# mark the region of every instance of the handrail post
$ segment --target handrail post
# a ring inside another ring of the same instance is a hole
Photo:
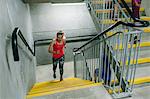
[[[76,53],[75,52],[73,53],[74,57],[74,77],[77,77],[77,70],[76,65],[77,67],[76,62]]]
[[[76,49],[75,47],[73,50],[74,60],[74,77],[77,77],[77,69],[76,56],[76,55],[81,53],[78,51],[79,52],[74,52]]]
[[[36,41],[34,41],[34,57],[35,55],[35,47]]]

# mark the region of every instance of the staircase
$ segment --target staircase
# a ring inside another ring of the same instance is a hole
[[[150,51],[150,26],[148,27],[137,28],[143,31],[142,38],[140,46],[140,49],[138,62],[137,69],[135,77],[139,79],[140,78],[142,79],[146,77],[148,79],[150,79],[150,53],[149,55]],[[110,25],[115,23],[117,21],[115,21],[111,19],[104,19],[106,20],[101,20],[101,24],[104,24],[105,26]],[[111,14],[110,10],[99,9],[94,11],[96,12],[94,13],[98,14],[102,14],[107,13],[109,15],[110,12]],[[94,5],[96,6],[104,3],[103,1],[95,0],[93,0],[92,3],[93,7]],[[146,16],[141,16],[141,18],[140,19],[145,21],[149,21],[150,23],[150,17]],[[145,12],[145,10],[142,6],[140,9],[140,13],[143,13],[140,15],[144,15],[142,14],[146,15]],[[129,5],[131,5],[131,0],[125,0],[125,2]],[[109,34],[110,35],[113,33]]]
[[[64,80],[60,82],[59,80],[54,80],[46,82],[39,83],[35,84],[31,90],[28,94],[27,97],[27,99],[55,99],[56,97],[60,99],[69,99],[69,97],[72,98],[78,98],[82,97],[86,98],[84,97],[91,99],[89,98],[99,99],[97,98],[102,97],[106,99],[107,97],[107,99],[111,99],[111,96],[110,96],[102,85],[101,83],[95,83],[88,80],[84,80],[77,78],[68,78],[64,79]],[[99,93],[103,93],[105,95],[99,94],[97,95],[98,91]],[[47,98],[44,98],[45,97]]]
[[[123,97],[130,96],[134,86],[138,84],[142,84],[149,83],[150,79],[150,66],[149,62],[150,58],[150,49],[149,51],[150,43],[149,41],[150,35],[149,36],[150,31],[150,27],[140,27],[136,25],[132,29],[127,26],[122,26],[118,27],[116,26],[119,21],[125,22],[128,23],[133,23],[134,18],[132,19],[131,13],[127,12],[132,8],[127,9],[126,6],[121,4],[122,0],[119,1],[115,0],[112,1],[112,0],[87,0],[87,5],[93,19],[97,27],[97,31],[100,31],[99,35],[98,35],[90,41],[83,46],[77,49],[75,55],[75,61],[77,61],[74,65],[79,65],[86,66],[80,70],[78,69],[82,67],[75,68],[77,72],[76,73],[76,77],[80,77],[84,79],[88,79],[92,81],[95,80],[95,71],[97,68],[98,78],[98,82],[102,80],[104,85],[107,90],[108,88],[108,92],[111,93],[114,98],[119,98]],[[131,39],[129,41],[126,39],[132,38],[133,41],[133,37],[138,35],[134,35],[133,31],[143,31],[141,41],[139,37],[139,40],[142,42],[138,45],[140,50],[135,60],[133,53],[129,51],[138,50],[138,46],[136,50],[136,45],[132,45],[129,44]],[[128,35],[127,38],[122,41],[124,36],[122,34],[122,38],[121,39],[119,35],[110,40],[109,39],[114,36],[116,32],[120,32],[124,33]],[[102,38],[108,38],[104,44],[105,45],[98,44],[98,39],[101,43],[101,41],[100,37],[103,35],[105,36]],[[140,18],[145,21],[150,21],[150,17],[144,16]],[[133,84],[133,85],[130,90],[127,91],[125,87],[130,86],[130,84],[128,86],[128,82],[129,83]],[[100,56],[102,58],[100,53],[105,53],[105,59],[103,60],[99,59]],[[111,77],[108,76],[112,76],[116,75],[111,83],[109,83],[111,78]],[[128,5],[131,5],[131,0],[125,0]],[[113,52],[109,46],[113,47],[115,46],[114,50],[115,49],[116,49],[113,54]],[[101,70],[103,70],[108,73],[104,74],[100,74]],[[144,13],[144,8],[141,7],[140,10],[141,13]],[[126,42],[128,43],[126,46],[123,47],[122,43]],[[117,6],[117,11],[114,10],[115,6],[116,4]],[[100,79],[102,75],[106,75],[104,78]],[[133,77],[132,81],[131,79],[126,81],[125,79],[131,78]],[[128,59],[124,58],[123,60],[122,55],[124,55],[124,57],[128,57]],[[115,61],[113,63],[109,62],[109,60]],[[106,67],[110,65],[117,65],[115,66]],[[113,31],[110,31],[112,27],[113,27]],[[131,35],[129,36],[128,34],[132,34],[132,37]],[[98,52],[96,52],[100,50],[102,50],[102,51]],[[82,74],[81,71],[85,71]],[[82,61],[79,60],[84,60],[82,64]],[[116,38],[118,38],[117,41],[116,40],[115,42]],[[118,88],[116,84],[120,85],[118,86]],[[133,47],[133,49],[130,47],[134,46]],[[103,52],[102,48],[105,51]],[[111,88],[112,84],[113,83],[113,88],[112,86]],[[115,85],[116,88],[114,88]],[[90,53],[92,54],[87,54]],[[137,58],[137,63],[136,61]],[[131,69],[126,69],[129,68]],[[113,74],[111,73],[114,72]],[[115,80],[118,79],[117,81]]]
[[[68,99],[69,95],[75,98],[79,98],[82,97],[86,99],[90,99],[94,97],[94,99],[102,98],[103,99],[120,98],[130,96],[135,85],[143,85],[146,83],[150,83],[150,27],[136,27],[130,28],[132,27],[122,25],[122,26],[115,24],[119,21],[128,22],[132,22],[125,8],[122,8],[122,10],[119,10],[117,16],[117,20],[114,20],[111,15],[112,14],[112,10],[110,6],[106,9],[107,4],[110,4],[106,2],[101,0],[87,0],[86,2],[90,12],[96,21],[98,25],[98,29],[101,33],[87,43],[83,46],[74,50],[74,60],[75,78],[67,78],[61,82],[57,80],[53,80],[48,82],[39,83],[35,84],[28,94],[26,99],[48,99],[53,98],[58,96],[60,99],[61,94],[64,94],[62,99]],[[146,16],[141,16],[141,19],[150,22],[150,17]],[[134,37],[137,36],[140,41],[135,44],[130,44],[130,42],[135,42]],[[130,5],[131,0],[124,0]],[[144,7],[139,10],[144,14]],[[103,69],[108,74],[102,73]],[[98,68],[97,74],[95,74],[95,71]],[[138,48],[140,48],[140,52],[138,54]],[[122,57],[122,52],[123,54],[125,58]],[[93,83],[97,81],[99,83]],[[42,98],[46,96],[48,98]],[[123,14],[125,15],[120,15],[120,13]],[[97,90],[96,92],[93,90]],[[91,96],[88,94],[92,94]],[[111,98],[110,93],[112,96]],[[108,77],[111,76],[111,78]]]

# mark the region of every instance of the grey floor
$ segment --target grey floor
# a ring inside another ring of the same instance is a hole
[[[107,92],[103,86],[98,86],[100,87],[92,87],[78,90],[70,91],[59,93],[54,94],[45,96],[31,98],[34,99],[112,99],[112,98]],[[36,78],[37,82],[41,82],[46,81],[53,80],[52,73],[53,75],[52,69],[52,65],[41,65],[43,66],[38,66],[37,69],[36,74]],[[125,99],[150,99],[150,86],[146,86],[144,87],[136,87],[133,92],[133,96]],[[74,75],[74,73],[73,62],[66,62],[64,66],[64,78],[73,77]],[[136,77],[142,77],[146,75],[146,76],[150,76],[149,74],[150,72],[150,66],[147,69],[147,65],[150,65],[148,62],[148,64],[146,64],[141,67],[137,68]],[[59,68],[57,68],[57,79],[59,79]]]
[[[147,86],[143,87],[136,88],[133,90],[133,94],[132,97],[128,98],[124,98],[127,99],[150,99],[150,86]]]
[[[36,82],[41,82],[53,80],[53,66],[51,65],[41,65],[43,66],[38,66],[36,72]],[[64,73],[63,77],[65,78],[74,77],[74,71],[73,62],[66,62],[64,65]],[[59,74],[59,67],[58,65],[56,72],[57,78],[55,79],[59,79],[60,75]]]

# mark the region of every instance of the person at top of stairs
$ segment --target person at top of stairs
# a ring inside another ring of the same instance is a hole
[[[142,0],[132,0],[132,7],[133,17],[134,17],[138,19],[140,19],[140,7]],[[135,22],[135,24],[138,24],[138,22]]]
[[[50,44],[48,49],[49,53],[52,53],[53,61],[53,73],[54,71],[53,77],[56,78],[56,71],[57,65],[59,62],[60,77],[60,81],[64,80],[63,79],[63,68],[65,56],[64,57],[65,52],[64,54],[64,50],[66,43],[66,39],[64,33],[61,31],[60,30],[57,34],[55,39],[53,39],[53,40]]]

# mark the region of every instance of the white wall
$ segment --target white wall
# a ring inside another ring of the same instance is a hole
[[[19,52],[20,60],[19,62],[14,62],[13,59],[12,48],[11,43],[11,39],[7,38],[8,34],[10,37],[15,27],[19,27],[30,45],[31,46],[33,45],[32,28],[31,20],[30,15],[29,7],[26,3],[25,5],[21,0],[0,0],[0,45],[0,90],[0,99],[24,99],[27,91],[29,90],[34,83],[35,81],[35,75],[34,71],[35,67],[35,60],[33,57],[25,47],[22,43],[19,42],[19,43],[23,49],[19,48]],[[29,58],[30,56],[30,60]]]
[[[145,9],[146,15],[149,16],[150,16],[150,0],[142,0],[142,7],[146,8]]]
[[[84,35],[91,34],[96,32],[94,24],[88,11],[86,7],[85,3],[80,3],[60,4],[42,3],[40,4],[31,4],[30,6],[31,10],[31,14],[33,26],[32,30],[35,38],[34,39],[46,38],[50,38],[54,37],[54,36],[58,30],[63,30],[66,34],[67,37],[74,36]]]
[[[72,37],[76,36],[87,35],[91,34],[96,33],[96,29],[92,19],[87,8],[85,3],[70,3],[58,4],[44,3],[41,3],[37,4],[30,4],[31,14],[32,22],[33,26],[32,31],[33,29],[33,34],[34,40],[41,39],[47,39],[55,37],[57,31],[58,32],[59,30],[63,30],[65,33],[67,37]],[[51,58],[50,55],[47,50],[48,49],[48,45],[46,46],[40,46],[36,48],[36,52],[37,60],[38,64],[46,64],[50,63]],[[83,43],[73,43],[71,44],[69,43],[66,50],[66,61],[73,61],[73,59],[72,48],[76,47],[80,47]]]

